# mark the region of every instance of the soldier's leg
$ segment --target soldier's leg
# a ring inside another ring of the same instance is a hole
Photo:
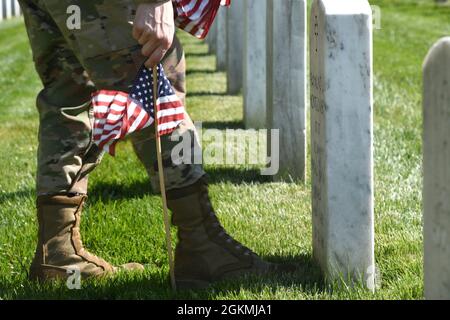
[[[179,284],[195,285],[207,283],[227,277],[249,272],[256,273],[264,273],[274,269],[272,265],[264,262],[252,252],[229,236],[220,224],[212,208],[201,164],[184,163],[178,164],[171,156],[172,150],[180,143],[165,136],[162,140],[165,180],[168,191],[168,204],[173,213],[173,222],[178,228],[179,241],[176,249],[175,272]],[[89,21],[82,21],[82,32],[68,32],[67,38],[74,37],[73,46],[79,48],[80,61],[97,87],[103,89],[128,90],[145,59],[140,53],[140,48],[131,37],[130,14],[135,8],[133,0],[121,0],[119,5],[114,1],[89,2],[88,14],[84,15]],[[146,142],[139,145],[137,137],[133,138],[134,144],[149,171],[153,187],[158,190],[159,186],[158,181],[157,167],[153,158],[147,158],[147,150],[151,157],[157,156],[153,143],[148,138],[153,136],[153,129],[147,135],[144,131],[141,136]],[[184,93],[184,60],[177,50],[168,55],[164,62],[169,77],[178,92]],[[175,135],[194,138],[195,130],[191,122],[187,120],[175,131]],[[46,0],[47,6],[59,11],[62,2],[71,2],[67,0]],[[65,21],[59,13],[54,16],[62,29]],[[188,149],[194,149],[198,142],[192,138]],[[169,62],[176,57],[175,62]]]
[[[194,152],[201,153],[201,149],[196,134],[194,125],[187,113],[186,119],[179,127],[174,134],[162,136],[161,141],[166,186],[167,190],[185,187],[193,184],[205,175],[201,164],[194,164]],[[159,192],[159,176],[157,172],[157,160],[155,140],[155,127],[151,126],[132,135],[131,138],[135,152],[147,171],[154,191]],[[178,38],[176,36],[172,47],[165,57],[162,62],[166,76],[170,81],[177,95],[183,102],[186,107],[186,84],[185,80],[186,76],[186,66],[183,48]],[[188,140],[191,148],[190,152],[192,156],[190,163],[173,164],[171,154],[174,147]]]
[[[83,276],[99,275],[116,270],[103,260],[90,254],[83,248],[80,238],[79,230],[81,209],[87,192],[87,173],[94,168],[100,160],[100,154],[91,142],[91,132],[90,95],[94,88],[83,68],[65,40],[60,31],[42,5],[42,1],[20,0],[21,5],[37,71],[42,81],[44,88],[37,97],[37,106],[39,113],[39,137],[37,179],[37,205],[39,229],[37,247],[30,271],[31,278],[44,279],[68,276],[67,270],[78,269]]]
[[[172,223],[178,227],[178,242],[175,253],[175,274],[178,287],[188,288],[205,286],[214,281],[247,273],[263,274],[268,272],[277,270],[277,266],[265,262],[249,249],[239,243],[226,233],[214,212],[208,193],[207,183],[202,165],[194,162],[201,157],[201,148],[192,122],[188,116],[186,120],[172,136],[162,136],[162,151],[165,183],[167,189],[168,205],[172,212]],[[142,131],[133,137],[133,145],[139,157],[147,169],[154,190],[159,191],[159,179],[154,136],[154,126]],[[185,63],[181,44],[175,43],[175,49],[162,61],[168,77],[180,98],[185,99]],[[188,163],[177,164],[178,156]],[[172,140],[173,136],[181,139],[176,139]],[[180,155],[180,145],[183,150]],[[185,151],[191,156],[186,156]]]
[[[87,194],[87,178],[81,179],[77,178],[83,164],[82,158],[86,155],[90,145],[91,135],[90,131],[89,106],[90,94],[94,87],[89,81],[84,70],[70,49],[56,26],[42,8],[39,1],[30,1],[22,0],[20,1],[31,46],[36,70],[40,77],[44,87],[38,95],[36,103],[39,113],[39,139],[37,177],[37,194],[41,195],[66,193],[81,194]]]

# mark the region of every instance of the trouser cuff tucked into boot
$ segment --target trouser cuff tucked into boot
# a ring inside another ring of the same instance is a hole
[[[114,267],[104,260],[88,252],[83,246],[80,233],[80,225],[81,213],[86,196],[82,195],[59,195],[49,196],[39,196],[37,200],[37,210],[39,230],[38,231],[38,242],[35,255],[30,270],[30,278],[35,279],[43,280],[60,278],[64,279],[74,272],[79,272],[83,278],[94,276],[95,277],[102,276],[116,272],[118,268]],[[142,270],[143,266],[133,263],[122,266],[126,269],[135,269]]]

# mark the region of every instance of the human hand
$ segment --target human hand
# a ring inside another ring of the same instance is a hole
[[[151,68],[158,64],[162,59],[171,46],[173,41],[175,31],[174,14],[171,0],[163,3],[151,3],[138,5],[135,18],[133,24],[133,28],[132,35],[142,47],[141,53],[148,58],[145,63],[146,67]]]

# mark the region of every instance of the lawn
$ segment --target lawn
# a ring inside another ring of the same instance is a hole
[[[310,180],[305,183],[273,183],[258,175],[256,168],[248,166],[206,166],[211,179],[211,195],[218,214],[229,232],[269,261],[298,263],[299,271],[293,275],[264,278],[252,278],[238,282],[220,283],[207,290],[173,293],[170,288],[160,197],[152,193],[145,171],[136,158],[129,142],[120,143],[117,158],[107,157],[91,176],[89,190],[90,196],[82,225],[84,243],[89,250],[116,264],[135,261],[147,264],[144,274],[121,274],[108,280],[82,282],[82,290],[69,290],[64,283],[38,284],[27,280],[27,271],[33,255],[36,241],[36,227],[34,187],[35,161],[37,142],[38,115],[34,105],[35,97],[41,86],[33,66],[23,23],[20,19],[0,23],[0,138],[2,149],[0,156],[0,261],[0,299],[163,299],[182,298],[225,299],[423,299],[421,184],[422,175],[421,158],[421,66],[428,49],[440,37],[450,34],[450,7],[436,7],[432,0],[379,0],[370,2],[381,7],[383,29],[374,31],[375,105],[375,245],[376,261],[379,272],[379,287],[374,295],[363,289],[325,285],[312,258]],[[227,96],[225,73],[215,72],[215,56],[209,55],[205,43],[181,34],[186,51],[188,66],[188,95],[187,106],[193,119],[204,122],[204,128],[242,128],[242,96]]]

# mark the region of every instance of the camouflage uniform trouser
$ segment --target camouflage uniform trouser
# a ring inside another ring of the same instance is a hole
[[[20,0],[33,55],[35,66],[44,86],[37,98],[37,106],[40,118],[37,181],[37,195],[69,193],[87,194],[87,175],[101,161],[101,153],[92,141],[92,111],[90,101],[90,94],[97,89],[121,90],[127,92],[145,59],[140,52],[141,46],[131,37],[132,27],[127,21],[132,21],[136,8],[133,0],[83,0],[79,1],[59,0]],[[170,156],[172,148],[179,142],[171,141],[170,136],[163,136],[162,141],[166,188],[171,189],[185,187],[195,183],[204,173],[201,165],[189,164],[174,165]],[[135,151],[147,170],[154,190],[159,192],[159,181],[157,171],[153,126],[131,136],[132,143]],[[176,37],[173,46],[163,61],[164,69],[177,94],[184,100],[185,96],[185,62],[183,48]],[[71,16],[67,11],[71,4],[77,4],[81,10],[81,23],[79,29],[70,30],[67,23]],[[193,142],[192,147],[198,147],[195,129],[188,116],[186,121],[179,127],[176,133],[180,135],[190,135]]]

